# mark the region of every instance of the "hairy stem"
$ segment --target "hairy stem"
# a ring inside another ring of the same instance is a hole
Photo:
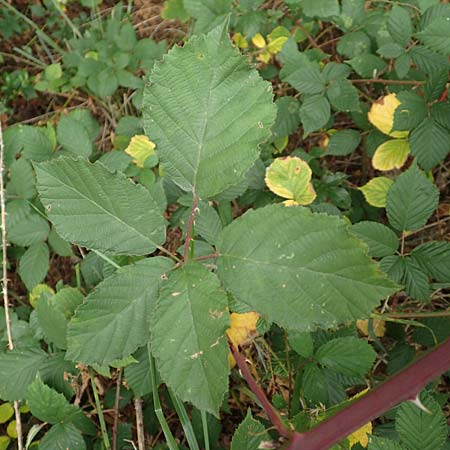
[[[4,146],[1,120],[0,123],[0,196],[1,218],[2,253],[2,287],[5,318],[8,344],[8,350],[14,350],[14,345],[12,333],[11,320],[9,307],[8,286],[7,259],[6,216],[4,182]],[[18,450],[23,450],[23,436],[20,409],[19,401],[14,401],[14,407],[16,424],[17,440],[17,446]]]

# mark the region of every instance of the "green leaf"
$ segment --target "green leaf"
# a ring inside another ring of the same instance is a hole
[[[412,256],[416,261],[423,271],[425,271],[430,277],[439,282],[450,282],[450,243],[443,241],[431,241],[415,247],[412,252]]]
[[[232,5],[232,0],[183,0],[184,8],[190,16],[194,17],[196,21],[194,28],[194,34],[203,33],[212,29],[222,23],[231,9]]]
[[[136,397],[142,397],[152,392],[151,375],[147,344],[146,346],[141,347],[133,354],[133,358],[138,361],[137,363],[128,365],[125,369],[125,376],[128,384]]]
[[[121,173],[112,174],[100,163],[92,164],[84,160],[75,160],[67,158],[60,158],[50,162],[36,165],[39,193],[50,219],[63,239],[85,247],[116,254],[130,254],[141,255],[152,253],[165,239],[165,223],[158,206],[149,193],[143,186],[133,184]]]
[[[388,59],[396,58],[403,54],[404,52],[403,47],[398,44],[390,42],[390,43],[385,44],[380,47],[377,49],[377,53],[383,57],[383,58]]]
[[[80,361],[87,364],[95,363],[103,365],[130,355],[139,347],[148,342],[150,330],[149,325],[150,319],[159,291],[161,280],[170,269],[172,265],[170,260],[160,257],[155,257],[142,260],[135,264],[118,269],[114,274],[106,279],[87,297],[85,301],[77,310],[69,324],[67,341],[68,345],[67,358],[74,361]]]
[[[346,79],[351,73],[351,68],[346,64],[330,62],[325,65],[322,72],[327,82],[334,80],[341,79]]]
[[[49,268],[49,250],[47,245],[43,242],[32,244],[21,257],[19,261],[19,266],[18,273],[28,290],[30,291],[39,283],[44,280]]]
[[[395,109],[394,116],[393,131],[411,130],[419,125],[425,118],[427,114],[427,105],[423,98],[413,91],[402,91],[397,94],[397,98],[400,102],[400,105]]]
[[[30,385],[27,390],[27,401],[33,416],[44,422],[53,424],[60,423],[72,423],[78,426],[85,426],[86,422],[90,423],[79,407],[69,403],[65,396],[57,392],[53,389],[44,384],[40,378],[38,376]]]
[[[19,160],[14,161],[10,168],[10,183],[8,187],[12,186],[16,194],[21,198],[31,200],[37,195],[36,186],[35,187],[36,182],[35,175],[31,163],[24,158],[20,158]]]
[[[91,155],[93,148],[91,140],[87,130],[82,123],[69,116],[63,116],[60,120],[57,126],[57,137],[58,141],[64,149],[75,157],[82,156],[87,158]]]
[[[317,17],[322,19],[327,18],[334,16],[338,16],[340,13],[340,8],[338,0],[323,0],[319,1],[313,0],[302,0],[301,6],[305,15],[309,17]]]
[[[386,438],[384,438],[376,436],[370,436],[368,450],[403,450],[403,449],[399,443]]]
[[[450,56],[450,22],[447,17],[441,17],[433,21],[420,32],[417,35],[424,45],[429,49],[437,52],[442,54],[446,56]]]
[[[445,158],[450,151],[450,132],[444,128],[431,118],[427,117],[422,121],[418,127],[413,130],[409,139],[411,152],[415,156],[416,156],[419,163],[425,170],[430,170],[445,159]]]
[[[338,111],[348,112],[351,111],[360,111],[359,100],[359,91],[352,84],[352,83],[346,80],[336,80],[331,82],[327,91],[327,96],[332,106]]]
[[[281,137],[288,136],[297,130],[300,123],[299,110],[300,105],[298,100],[290,96],[284,96],[279,98],[274,102],[277,107],[277,113],[276,120],[272,128],[272,132],[275,137]]]
[[[86,445],[82,435],[78,429],[72,423],[64,423],[53,425],[50,429],[39,442],[39,450],[58,450],[62,449],[79,450],[86,450]]]
[[[294,330],[290,330],[288,334],[289,344],[292,349],[297,353],[303,357],[308,358],[312,356],[314,352],[314,342],[311,333],[305,332],[299,332]]]
[[[53,150],[53,146],[50,140],[42,128],[25,125],[20,125],[12,127],[5,132],[5,152],[10,155],[11,160],[14,160],[17,152],[20,151],[22,156],[23,157],[29,160],[36,161],[43,161],[47,160],[52,156]]]
[[[372,44],[370,39],[368,35],[361,31],[358,31],[345,34],[341,37],[338,43],[337,48],[338,53],[349,58],[353,58],[359,55],[369,53],[371,49]]]
[[[326,155],[332,155],[343,156],[351,154],[359,145],[361,141],[361,137],[360,133],[356,130],[346,129],[337,132],[331,135],[326,151]]]
[[[183,0],[165,0],[164,5],[161,15],[164,19],[179,19],[183,23],[189,20],[189,15],[184,7]]]
[[[24,247],[32,245],[46,240],[49,233],[50,228],[47,220],[33,210],[28,202],[21,200],[13,200],[7,204],[6,211],[6,220],[7,238],[8,242]]]
[[[304,138],[311,132],[319,129],[325,126],[330,118],[331,111],[330,110],[330,105],[327,99],[321,95],[315,95],[306,97],[300,109],[300,116],[304,130]]]
[[[44,351],[35,349],[16,349],[6,353],[0,354],[0,399],[7,401],[21,400],[25,399],[28,387],[35,378],[40,366],[44,363],[48,356]]]
[[[68,242],[61,238],[54,228],[52,228],[48,236],[48,243],[54,252],[60,256],[67,257],[74,255],[71,246]]]
[[[156,150],[164,170],[173,181],[186,191],[193,191],[202,198],[214,196],[242,180],[258,157],[258,145],[270,137],[270,129],[275,119],[276,109],[272,101],[272,92],[269,84],[261,79],[257,71],[249,66],[247,60],[231,43],[222,24],[205,36],[193,37],[181,48],[174,45],[161,63],[156,64],[144,92],[144,121],[146,133],[156,144]]]
[[[399,245],[399,241],[395,233],[390,228],[380,223],[367,221],[363,221],[353,225],[351,228],[351,232],[368,245],[369,249],[369,254],[373,257],[379,258],[394,254],[397,250]]]
[[[151,320],[151,339],[152,351],[157,360],[157,366],[163,379],[183,401],[188,401],[201,410],[205,410],[217,416],[224,395],[228,387],[228,375],[229,371],[228,358],[229,352],[225,332],[229,324],[227,308],[228,302],[226,294],[220,287],[217,276],[198,263],[191,263],[171,273],[168,280],[163,283],[155,312]]]
[[[201,236],[209,243],[213,245],[215,244],[218,238],[219,234],[222,229],[222,224],[220,220],[219,216],[216,210],[207,202],[200,202],[198,208],[198,212],[195,219],[195,232]]]
[[[387,25],[388,32],[396,42],[402,46],[407,45],[410,41],[413,30],[412,23],[408,9],[402,7],[395,4],[394,6],[389,14]]]
[[[448,430],[445,417],[438,403],[430,396],[421,395],[421,400],[425,407],[432,412],[430,414],[420,409],[415,405],[409,402],[403,402],[397,410],[395,426],[398,433],[403,443],[407,446],[408,450],[438,450],[442,448],[447,439]]]
[[[302,67],[294,72],[289,76],[285,78],[285,81],[292,85],[294,88],[304,94],[319,94],[323,92],[325,88],[325,78],[321,72],[320,72],[318,64],[310,64]]]
[[[395,285],[384,277],[366,253],[368,248],[350,234],[347,223],[338,217],[312,213],[307,209],[299,207],[286,207],[278,204],[247,212],[224,229],[217,247],[221,255],[218,259],[218,273],[225,286],[237,299],[263,314],[267,315],[267,319],[287,328],[308,331],[320,326],[325,327],[351,320],[365,318],[383,297],[395,291]]]
[[[323,366],[340,373],[350,376],[363,376],[369,371],[376,358],[376,353],[367,341],[354,337],[346,337],[333,339],[320,347],[315,355],[315,359]]]
[[[386,65],[385,61],[379,57],[375,55],[367,53],[359,54],[346,62],[352,66],[352,67],[361,77],[370,78],[376,76],[385,69]]]
[[[389,222],[396,230],[403,231],[410,231],[418,229],[424,226],[438,205],[439,196],[439,192],[435,185],[427,179],[424,173],[417,168],[417,166],[413,166],[398,177],[394,184],[388,191],[386,209]]]
[[[431,115],[434,120],[440,125],[450,131],[450,102],[438,102],[433,104],[431,108]]]
[[[39,300],[36,307],[38,320],[46,338],[60,348],[67,349],[67,325],[75,310],[83,301],[83,295],[75,288],[68,287],[60,290],[57,294],[50,298],[42,296]]]
[[[87,132],[91,141],[95,140],[99,135],[100,131],[100,127],[98,123],[94,117],[89,109],[85,109],[81,108],[82,109],[77,109],[73,110],[66,115],[75,120],[83,125]]]
[[[237,428],[233,436],[231,444],[231,450],[258,450],[261,446],[262,442],[271,440],[265,430],[264,426],[258,421],[253,419],[250,408],[248,410],[247,415]]]
[[[414,258],[404,257],[404,273],[401,282],[405,285],[405,289],[408,295],[412,298],[419,301],[428,302],[430,301],[430,286],[428,277],[426,273],[424,273]]]

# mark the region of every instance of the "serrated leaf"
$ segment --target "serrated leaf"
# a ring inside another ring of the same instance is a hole
[[[439,282],[450,282],[450,243],[445,241],[431,241],[415,247],[412,252],[412,256],[416,261],[423,271],[425,271],[430,277]]]
[[[404,138],[408,135],[408,131],[393,131],[394,123],[394,115],[397,108],[400,104],[400,102],[397,98],[396,94],[390,94],[381,98],[376,102],[372,104],[371,108],[368,114],[369,121],[383,133],[395,138]]]
[[[409,140],[411,148],[411,153],[416,156],[419,163],[425,170],[430,170],[445,159],[445,158],[450,151],[450,132],[444,128],[431,118],[427,117],[421,123],[418,127],[413,130]]]
[[[22,198],[30,200],[34,198],[37,194],[36,187],[36,181],[33,169],[31,163],[24,158],[20,158],[19,160],[14,161],[10,168],[10,183],[14,190],[17,195]]]
[[[404,450],[398,442],[393,441],[389,439],[376,436],[371,436],[369,439],[369,443],[368,450]]]
[[[59,423],[52,426],[39,442],[39,450],[54,450],[59,449],[82,450],[86,450],[86,444],[80,431],[71,423],[65,423],[59,424]]]
[[[298,157],[286,157],[284,158],[276,158],[268,168],[266,172],[265,181],[270,190],[279,196],[285,198],[290,201],[290,205],[294,204],[306,205],[312,203],[317,196],[312,185],[311,180],[312,173],[311,169],[307,163]]]
[[[387,28],[389,33],[395,41],[403,46],[407,45],[410,41],[413,30],[412,23],[408,10],[398,5],[394,5],[392,9],[389,14],[389,18],[387,24]]]
[[[63,149],[77,157],[82,156],[86,158],[90,156],[93,150],[93,146],[88,132],[84,125],[80,122],[69,116],[63,116],[58,123],[57,128],[57,136],[58,142],[62,145]]]
[[[231,444],[231,450],[257,450],[261,448],[260,446],[262,442],[270,440],[269,435],[266,433],[263,425],[252,417],[251,410],[249,409],[245,418],[240,424],[234,433]]]
[[[270,137],[270,129],[275,119],[276,109],[272,101],[272,92],[269,84],[261,79],[257,71],[249,66],[247,60],[231,43],[224,30],[224,26],[219,26],[205,36],[193,37],[181,48],[174,46],[162,62],[156,64],[144,93],[144,122],[146,132],[156,144],[156,150],[165,173],[185,191],[194,191],[201,197],[211,197],[242,180],[259,155],[258,145]]]
[[[287,328],[308,331],[318,326],[327,327],[349,320],[366,317],[379,300],[395,290],[395,286],[380,273],[375,264],[366,256],[366,247],[351,235],[346,224],[342,219],[324,214],[314,214],[302,207],[287,208],[282,205],[272,205],[246,213],[224,229],[217,247],[220,254],[218,261],[218,273],[226,288],[240,301],[246,304],[259,313],[267,315],[267,319]]]
[[[417,126],[423,121],[427,114],[427,105],[423,98],[413,91],[402,91],[396,95],[400,103],[396,109],[395,108],[394,117],[393,130],[400,131],[411,130]]]
[[[157,366],[163,379],[183,401],[188,401],[201,410],[205,410],[217,416],[224,395],[228,387],[228,347],[224,331],[230,326],[227,309],[228,301],[225,293],[220,287],[217,276],[198,263],[190,263],[171,273],[168,280],[162,286],[156,309],[151,320],[151,339],[152,351],[157,360]]]
[[[149,326],[150,318],[158,296],[161,279],[171,268],[172,264],[170,260],[160,257],[153,257],[119,269],[112,275],[99,284],[78,309],[69,324],[67,342],[68,346],[67,358],[74,361],[80,361],[87,364],[96,363],[100,365],[108,364],[114,360],[126,357],[138,348],[148,342],[150,330]]]
[[[392,185],[393,185],[394,181],[389,178],[385,177],[375,177],[363,186],[359,188],[363,194],[367,202],[371,205],[379,208],[383,208],[386,206],[387,198],[387,194]]]
[[[360,133],[356,130],[348,129],[339,131],[331,135],[326,151],[326,155],[331,155],[344,156],[350,154],[359,146],[361,139]]]
[[[195,224],[195,232],[201,236],[209,243],[213,245],[215,244],[218,238],[219,234],[222,229],[222,224],[219,215],[215,209],[210,205],[206,202],[199,202],[198,211],[196,215]]]
[[[300,123],[299,110],[300,105],[299,101],[290,96],[285,96],[277,99],[275,102],[277,109],[277,113],[276,120],[272,128],[272,132],[274,136],[279,137],[288,136],[297,130]]]
[[[335,0],[323,0],[319,1],[313,0],[303,0],[301,5],[303,9],[304,14],[309,17],[318,17],[322,19],[327,18],[334,16],[338,16],[340,13],[339,1]]]
[[[40,366],[44,363],[48,356],[45,352],[35,349],[28,349],[24,350],[17,349],[0,355],[0,399],[10,401],[25,399],[27,388],[35,378]]]
[[[75,425],[83,427],[92,425],[84,414],[80,408],[70,403],[63,394],[57,392],[43,383],[38,376],[30,385],[27,390],[27,399],[28,405],[33,416],[44,422],[53,424],[60,423],[72,423]]]
[[[439,192],[435,185],[427,179],[424,173],[419,170],[416,166],[413,166],[397,178],[394,184],[388,191],[386,209],[389,222],[394,228],[400,231],[410,231],[418,229],[425,225],[431,215],[438,205],[439,196]]]
[[[137,363],[128,365],[124,370],[127,382],[136,397],[142,397],[152,392],[151,375],[147,344],[137,350],[133,355],[133,358],[137,360]]]
[[[301,332],[289,330],[288,334],[289,344],[292,349],[297,353],[303,357],[306,358],[313,356],[314,350],[314,341],[312,337],[311,333],[305,332]]]
[[[450,102],[438,102],[433,104],[431,108],[431,115],[434,120],[440,125],[450,131]]]
[[[306,98],[300,108],[300,116],[304,130],[304,138],[311,132],[324,127],[330,118],[331,111],[329,102],[324,96],[318,95],[314,95]]]
[[[427,274],[422,271],[415,259],[408,257],[404,257],[404,273],[401,282],[405,285],[405,289],[408,295],[415,300],[426,302],[430,302],[430,286]]]
[[[410,147],[408,141],[404,139],[393,139],[385,142],[377,148],[372,159],[372,164],[375,169],[382,171],[388,171],[401,168],[405,163],[410,152]]]
[[[363,221],[353,225],[350,231],[367,244],[369,248],[369,254],[373,257],[379,258],[394,254],[397,250],[399,245],[399,240],[395,234],[391,229],[380,223],[367,221]]]
[[[47,220],[32,209],[29,203],[23,200],[13,200],[7,204],[6,211],[6,220],[7,238],[8,242],[24,247],[32,245],[46,240],[50,230]]]
[[[44,280],[49,268],[49,250],[47,245],[43,242],[32,244],[20,258],[19,263],[18,273],[28,290],[30,291],[39,283]]]
[[[189,15],[196,19],[193,31],[197,34],[206,32],[212,29],[222,23],[231,9],[232,5],[232,0],[183,0],[183,6]]]
[[[327,92],[328,99],[333,107],[338,111],[348,112],[351,111],[360,111],[359,100],[359,93],[358,89],[354,87],[350,81],[344,80],[335,80],[330,83]]]
[[[120,173],[112,174],[100,163],[93,164],[81,159],[60,158],[49,162],[36,165],[39,196],[46,209],[50,219],[63,239],[85,247],[116,254],[128,254],[143,255],[153,252],[165,239],[165,222],[155,201],[145,187],[133,183]]]
[[[417,35],[424,45],[429,49],[442,54],[446,56],[450,56],[450,21],[448,17],[440,17],[433,21],[420,32]]]
[[[369,371],[376,358],[376,353],[367,341],[354,337],[346,337],[333,339],[320,347],[314,356],[321,365],[331,370],[350,376],[363,376]]]
[[[289,76],[284,79],[287,82],[292,85],[295,89],[304,94],[319,94],[323,92],[325,88],[325,78],[320,71],[318,64],[311,64],[302,67],[294,72]]]
[[[409,402],[403,402],[397,410],[395,426],[398,433],[403,443],[407,446],[408,450],[438,450],[442,448],[447,439],[447,425],[445,417],[438,403],[430,396],[426,395],[422,395],[421,400],[425,407],[433,413],[431,415]]]
[[[403,54],[404,50],[403,47],[396,43],[394,43],[390,42],[390,43],[385,44],[380,47],[377,49],[377,53],[383,57],[383,58],[388,59],[396,58]]]
[[[53,251],[60,256],[67,257],[74,255],[70,243],[61,238],[54,228],[52,228],[48,236],[48,243]]]

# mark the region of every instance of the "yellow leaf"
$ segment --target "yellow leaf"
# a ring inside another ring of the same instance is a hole
[[[32,307],[35,308],[37,304],[37,302],[41,296],[41,295],[46,293],[52,296],[55,294],[54,290],[50,287],[45,284],[37,284],[32,290],[29,295],[29,301]]]
[[[397,99],[396,94],[390,94],[383,97],[373,104],[368,114],[368,118],[371,123],[383,133],[392,137],[399,138],[404,138],[408,136],[408,131],[392,131],[394,120],[394,115],[396,108],[400,105],[400,101]]]
[[[29,413],[30,411],[28,404],[24,404],[22,405],[21,405],[19,409],[21,413]]]
[[[233,41],[239,49],[244,49],[248,47],[248,43],[244,36],[239,32],[238,32],[233,35]]]
[[[231,313],[230,318],[230,327],[227,331],[227,335],[230,340],[234,346],[238,346],[243,344],[247,342],[256,332],[256,328],[259,315],[257,312],[250,312],[248,313]]]
[[[252,42],[256,47],[261,49],[265,47],[266,46],[266,42],[263,36],[259,33],[258,33],[254,35],[252,39]]]
[[[347,438],[351,447],[356,444],[359,443],[362,447],[367,448],[369,441],[369,435],[372,434],[373,427],[371,422],[369,422],[357,430],[353,433]],[[350,400],[356,399],[361,397],[367,393],[369,389],[368,388],[364,390],[353,396],[352,396]]]
[[[375,169],[382,171],[392,170],[396,168],[401,168],[405,163],[410,152],[410,147],[408,141],[404,139],[394,139],[385,142],[379,146],[376,150],[372,160],[372,164]]]
[[[147,136],[143,135],[136,135],[132,137],[132,138],[128,146],[124,151],[133,158],[133,163],[142,168],[144,167],[145,160],[149,157],[155,155],[154,149],[156,144],[149,140]]]
[[[267,48],[270,54],[276,54],[280,52],[288,39],[287,37],[281,36],[270,42],[269,43]]]
[[[8,436],[14,439],[18,439],[17,438],[16,421],[14,420],[10,422],[7,427],[7,432]]]
[[[371,422],[370,422],[365,425],[357,430],[351,435],[347,438],[349,442],[350,448],[352,448],[355,444],[359,443],[362,447],[367,448],[369,441],[369,435],[372,434],[373,427]]]
[[[7,449],[9,445],[11,440],[9,437],[10,436],[0,436],[0,450],[5,450]]]
[[[261,53],[256,57],[257,60],[262,62],[266,64],[270,61],[271,55],[269,51],[265,51]]]
[[[376,177],[371,180],[365,185],[359,188],[362,192],[367,202],[371,205],[377,207],[382,208],[386,206],[386,201],[387,193],[394,181],[386,177]]]
[[[385,334],[386,330],[385,321],[376,319],[372,321],[373,325],[373,331],[376,337],[383,337]],[[364,336],[369,336],[369,321],[366,319],[362,320],[358,320],[356,321],[357,327]]]
[[[14,410],[11,404],[7,403],[4,403],[0,405],[0,424],[6,423],[14,414]]]
[[[308,164],[303,160],[297,157],[287,157],[285,158],[279,158],[275,159],[266,171],[265,181],[270,190],[279,196],[295,202],[302,205],[307,205],[313,202],[316,197],[316,194],[312,185],[311,180],[312,172]]]

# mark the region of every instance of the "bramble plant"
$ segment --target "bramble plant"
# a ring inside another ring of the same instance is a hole
[[[229,382],[243,377],[249,388],[244,392],[258,405],[243,419],[230,442],[231,450],[282,448],[290,450],[353,449],[448,450],[448,425],[442,408],[448,397],[436,380],[450,369],[448,299],[445,292],[450,282],[450,242],[412,239],[438,210],[440,190],[431,170],[440,167],[443,173],[450,146],[449,102],[446,95],[450,50],[448,39],[450,5],[427,1],[369,7],[356,0],[286,1],[283,10],[261,8],[264,2],[169,0],[162,11],[167,18],[193,19],[193,35],[161,57],[163,45],[137,39],[132,24],[120,15],[109,17],[105,34],[101,24],[70,41],[71,52],[63,55],[63,63],[49,63],[35,88],[56,93],[77,86],[94,94],[96,101],[111,100],[120,86],[142,91],[142,117],[122,116],[111,139],[115,150],[103,154],[96,146],[101,127],[90,111],[81,107],[38,126],[13,125],[1,133],[6,202],[3,252],[4,284],[8,256],[29,294],[30,307],[0,308],[0,339],[10,349],[0,352],[0,407],[8,422],[21,405],[43,424],[29,428],[26,449],[39,434],[39,449],[126,448],[132,437],[132,424],[106,421],[102,407],[120,410],[134,398],[139,449],[144,449],[142,399],[150,406],[153,435],[158,422],[169,450],[219,450],[220,416],[229,410],[228,398],[238,399]],[[266,396],[265,381],[242,355],[249,341],[273,354],[269,369],[275,380],[287,380],[287,395]],[[59,281],[54,288],[44,283],[54,255],[74,258],[75,251],[82,256],[73,282]],[[348,172],[332,169],[329,161],[353,154],[362,147],[366,184],[351,185]],[[406,298],[429,306],[439,292],[444,311],[386,313],[391,298]],[[320,39],[326,36],[316,17],[340,30],[335,59],[323,52]],[[176,435],[166,413],[171,407],[179,418],[184,437]],[[117,392],[104,394],[100,378],[110,379],[114,369]],[[373,431],[372,421],[387,412],[391,420]],[[432,351],[417,362],[412,344]],[[79,402],[89,385],[93,395],[86,407]],[[175,247],[168,237],[174,228],[182,231]],[[395,346],[386,349],[384,335],[395,334]],[[301,125],[305,148],[299,148],[296,132]],[[142,69],[150,71],[144,82],[134,74]],[[408,342],[402,325],[415,329]],[[369,82],[378,86],[375,95],[364,88]],[[270,335],[270,346],[256,336]],[[378,370],[384,363],[388,381]],[[253,417],[260,406],[265,414]]]

